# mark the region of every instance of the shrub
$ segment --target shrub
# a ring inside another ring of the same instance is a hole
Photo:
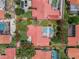
[[[5,16],[7,18],[11,18],[11,15],[8,13],[6,13]]]
[[[16,15],[20,15],[25,13],[26,12],[22,9],[20,8],[15,8],[15,11]]]

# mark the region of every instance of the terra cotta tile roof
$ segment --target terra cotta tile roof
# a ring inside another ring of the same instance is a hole
[[[0,35],[0,44],[10,44],[12,40],[11,36],[9,35]]]
[[[68,48],[68,57],[72,59],[74,56],[75,59],[79,59],[79,49],[77,48]]]
[[[32,40],[32,44],[33,42],[34,46],[49,46],[50,39],[47,37],[43,37],[42,34],[42,27],[37,25],[36,26],[30,25],[29,24],[27,34],[29,36],[31,36]]]
[[[5,54],[6,55],[0,55],[0,59],[14,59],[16,56],[16,49],[14,48],[7,48]]]
[[[36,55],[31,59],[52,59],[51,56],[51,51],[48,51],[36,50]]]
[[[74,37],[68,37],[68,46],[76,46],[77,44],[77,39]]]
[[[59,19],[60,14],[61,15],[59,10],[54,10],[52,5],[51,7],[51,4],[48,3],[48,0],[41,0],[43,1],[39,0],[32,0],[32,9],[33,7],[32,12],[32,16],[38,19],[57,19],[55,20]]]

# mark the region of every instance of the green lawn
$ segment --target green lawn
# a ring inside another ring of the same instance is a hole
[[[9,46],[5,44],[3,45],[4,44],[0,45],[0,48],[4,48],[4,49],[8,47]]]
[[[75,23],[73,24],[79,24],[79,16],[72,16],[74,17],[69,17],[68,22],[71,24]]]
[[[40,25],[43,26],[48,26],[49,25],[48,20],[42,20],[41,22],[40,20]]]
[[[54,44],[58,44],[58,43],[62,44],[61,33],[60,33],[55,36],[51,38],[51,40]]]
[[[49,20],[43,20],[39,22],[39,25],[44,26],[49,26],[50,25],[56,29],[57,25],[56,21],[51,20],[53,21]]]
[[[20,15],[20,17],[28,18],[32,18],[32,11],[27,11],[29,12],[25,12],[25,13]]]
[[[60,58],[61,59],[68,59],[68,58],[64,52],[64,48],[61,48],[59,52]]]

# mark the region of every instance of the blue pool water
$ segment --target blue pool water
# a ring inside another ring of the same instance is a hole
[[[47,27],[43,28],[43,33],[49,36],[53,36],[54,34],[54,29],[50,27]]]
[[[54,49],[52,49],[52,59],[59,59],[59,55],[57,51]]]
[[[6,26],[6,24],[1,22],[0,23],[0,31],[4,31],[4,30]]]

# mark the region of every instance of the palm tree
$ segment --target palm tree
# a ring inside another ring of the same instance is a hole
[[[17,56],[21,58],[19,59],[25,59],[27,56],[27,59],[29,59],[35,55],[35,50],[32,45],[30,45],[27,41],[25,42],[24,40],[24,43],[23,41],[21,46],[17,51],[19,52]]]

